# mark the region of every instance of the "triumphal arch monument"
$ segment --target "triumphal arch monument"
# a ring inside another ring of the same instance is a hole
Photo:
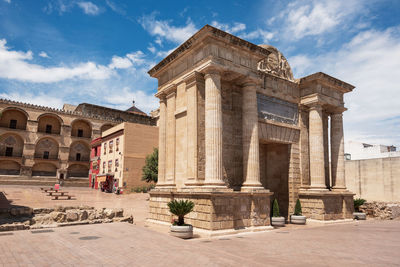
[[[213,27],[206,25],[148,72],[151,76],[158,79],[158,91],[156,95],[160,100],[159,117],[159,162],[157,187],[150,192],[150,221],[172,222],[166,203],[173,199],[188,199],[195,202],[194,211],[188,215],[186,221],[197,228],[214,231],[232,229],[262,229],[270,225],[270,214],[271,200],[277,198],[282,216],[289,217],[293,212],[296,201],[300,199],[304,214],[309,218],[319,220],[335,220],[352,218],[353,206],[353,194],[346,189],[344,169],[343,120],[344,105],[343,95],[355,89],[352,85],[320,72],[298,79],[294,78],[288,61],[276,48],[266,45],[256,45]]]

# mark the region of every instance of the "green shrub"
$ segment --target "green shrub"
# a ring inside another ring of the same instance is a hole
[[[303,215],[302,214],[302,210],[300,200],[298,199],[295,206],[294,215],[299,216]]]
[[[153,153],[146,156],[145,164],[142,169],[142,180],[146,181],[147,182],[152,182],[157,183],[158,179],[158,148],[154,148],[154,149]]]
[[[365,199],[359,198],[358,199],[354,199],[354,207],[355,211],[359,211],[359,207],[365,203],[366,201]]]
[[[273,207],[272,208],[273,212],[272,216],[275,217],[280,217],[279,207],[277,199],[274,199],[273,203]]]
[[[182,200],[176,201],[178,200],[172,200],[167,204],[171,213],[177,216],[178,216],[178,221],[176,221],[173,223],[179,226],[185,225],[184,222],[184,216],[191,212],[192,211],[194,207],[194,203],[192,201],[186,200]]]
[[[131,188],[131,192],[138,193],[146,193],[152,189],[156,187],[155,186],[154,184],[149,184],[151,185],[147,185],[136,187]]]

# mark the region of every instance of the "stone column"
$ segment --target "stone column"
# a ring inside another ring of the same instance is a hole
[[[250,82],[243,85],[242,96],[242,133],[243,155],[243,177],[244,179],[243,188],[256,188],[263,189],[260,180],[259,146],[258,127],[257,93],[256,95],[256,84]]]
[[[166,157],[165,159],[166,163],[165,170],[166,174],[165,179],[165,185],[171,186],[175,186],[175,161],[176,155],[175,150],[176,142],[176,130],[175,111],[176,93],[174,91],[167,95],[166,99],[167,103],[166,116]]]
[[[330,178],[329,158],[329,114],[325,112],[323,112],[323,118],[324,144],[324,156],[325,176],[325,184],[327,187],[328,189],[331,185]]]
[[[311,182],[310,189],[321,190],[326,189],[325,178],[325,170],[324,147],[323,120],[322,107],[319,105],[315,105],[310,107],[309,114],[309,140],[310,162],[310,178]]]
[[[331,116],[331,159],[332,181],[332,185],[334,190],[346,190],[345,177],[345,173],[344,150],[344,145],[343,122],[343,113],[333,114]]]
[[[159,145],[158,166],[158,179],[157,186],[163,186],[165,183],[166,175],[165,177],[166,163],[166,110],[166,100],[164,95],[160,96],[160,101],[159,122]]]
[[[198,123],[198,87],[201,82],[204,82],[203,75],[197,72],[193,72],[187,76],[185,80],[186,86],[187,113],[187,140],[188,138],[187,147],[187,176],[185,184],[189,186],[202,185],[202,181],[199,180],[198,173]]]
[[[222,116],[221,81],[220,74],[216,72],[210,72],[205,75],[205,153],[206,157],[205,162],[205,180],[204,185],[213,186],[221,186],[226,187],[223,177],[222,140]]]

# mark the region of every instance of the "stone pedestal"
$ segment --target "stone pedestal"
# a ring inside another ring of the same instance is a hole
[[[185,222],[192,225],[197,228],[214,231],[229,229],[243,229],[251,227],[262,227],[270,225],[270,200],[273,193],[269,192],[183,192],[168,192],[160,190],[152,190],[150,193],[150,215],[148,219],[170,223],[175,218],[170,214],[167,203],[174,199],[192,200],[195,204],[194,210],[185,217]]]
[[[302,207],[302,211],[304,216],[311,219],[322,220],[329,220],[352,219],[353,217],[354,207],[353,198],[354,194],[350,192],[337,192],[331,191],[325,192],[321,192],[309,190],[299,191],[299,197]]]

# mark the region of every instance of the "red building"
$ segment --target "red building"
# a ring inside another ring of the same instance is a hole
[[[91,151],[90,160],[91,158],[90,164],[89,177],[89,181],[90,187],[97,189],[98,189],[99,184],[97,180],[97,177],[99,173],[100,165],[101,142],[101,137],[100,137],[91,141]]]

